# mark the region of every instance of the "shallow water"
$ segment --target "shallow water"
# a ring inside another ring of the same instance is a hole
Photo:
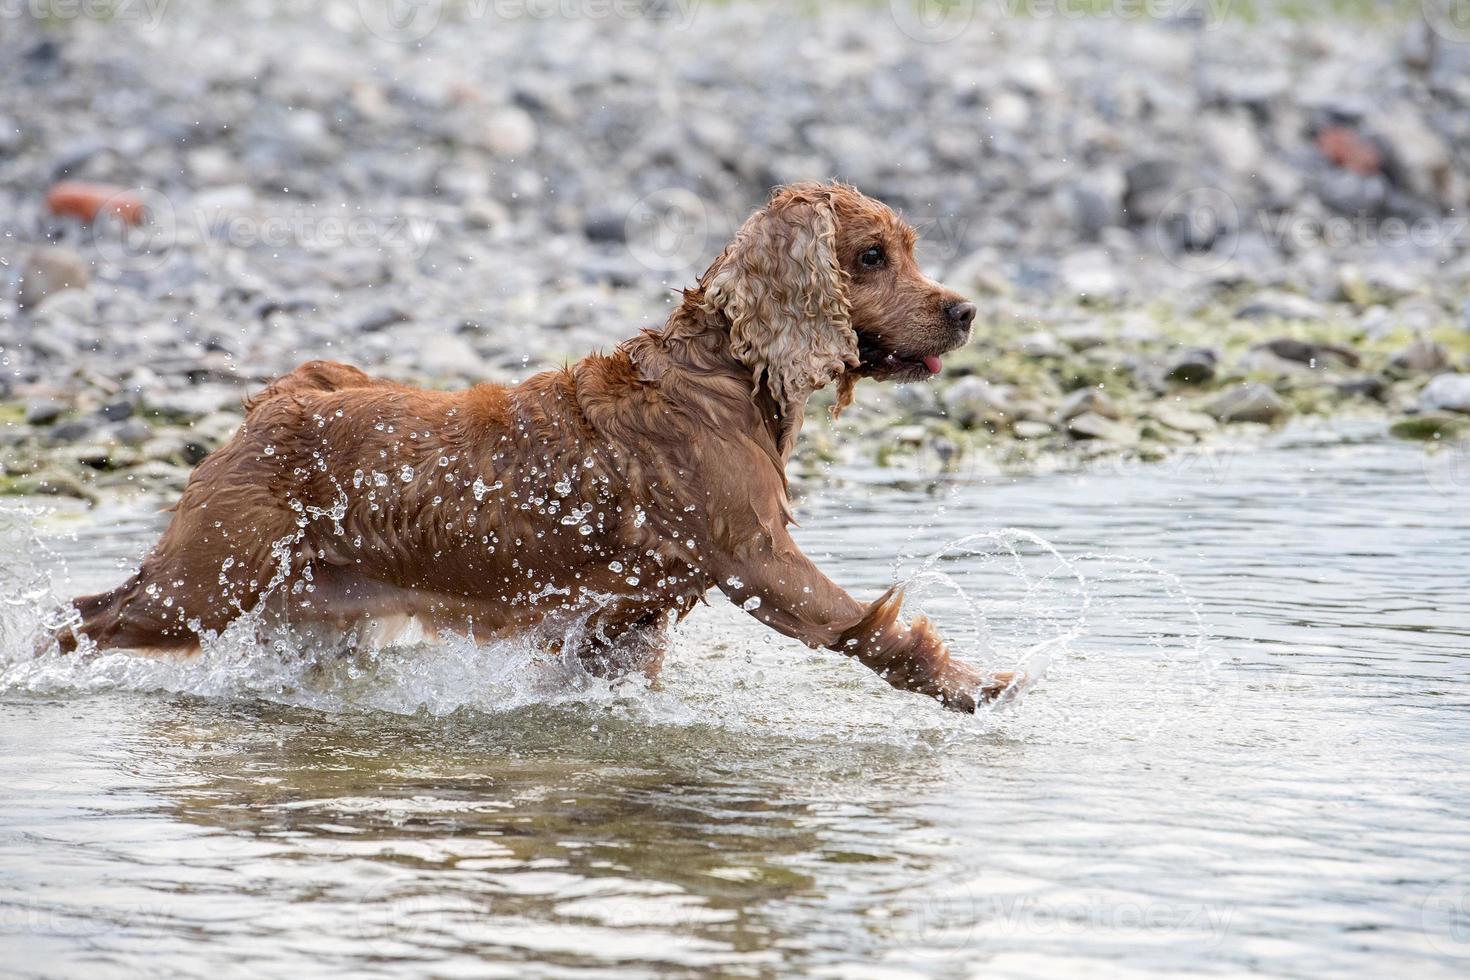
[[[890,690],[857,666],[773,637],[724,602],[698,611],[682,629],[660,690],[605,686],[521,648],[399,648],[351,661],[222,645],[189,665],[115,656],[35,660],[22,653],[47,576],[62,593],[112,584],[155,535],[158,517],[137,509],[40,517],[41,548],[12,517],[0,681],[0,964],[19,975],[251,972],[542,976],[683,974],[880,976],[1239,975],[1463,975],[1470,966],[1470,632],[1464,459],[1353,434],[1294,431],[1270,447],[1044,477],[896,481],[891,471],[851,471],[802,502],[800,539],[837,581],[866,596],[901,578],[967,657],[992,666],[1026,665],[1044,680],[1008,709],[968,719]]]

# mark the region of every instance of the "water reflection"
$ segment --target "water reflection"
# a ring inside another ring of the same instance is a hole
[[[934,831],[893,805],[936,790],[951,774],[934,753],[874,745],[845,750],[700,726],[654,727],[609,716],[592,721],[574,709],[532,708],[500,716],[332,718],[269,704],[224,706],[181,698],[151,720],[137,751],[171,776],[161,790],[168,815],[200,833],[181,836],[174,851],[183,866],[240,875],[297,905],[297,914],[366,940],[365,956],[445,954],[535,959],[543,965],[570,968],[597,962],[753,965],[772,962],[773,949],[797,955],[808,943],[809,917],[795,910],[823,900],[821,865],[867,868],[876,883],[879,866],[916,863],[906,845],[901,854],[884,851],[883,839],[922,840]]]

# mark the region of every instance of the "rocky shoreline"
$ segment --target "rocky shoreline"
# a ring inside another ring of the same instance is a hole
[[[335,357],[400,380],[443,386],[515,379],[610,345],[665,317],[675,287],[690,283],[740,220],[779,181],[840,176],[899,207],[923,232],[925,267],[979,303],[976,338],[933,384],[864,387],[837,427],[809,423],[793,473],[818,479],[832,461],[945,469],[1068,465],[1102,456],[1150,460],[1301,417],[1371,414],[1394,434],[1442,446],[1470,430],[1470,234],[1465,228],[1470,152],[1470,45],[1431,20],[1214,22],[1189,16],[1098,22],[1007,16],[1001,4],[943,37],[889,5],[833,4],[815,12],[762,3],[633,5],[626,17],[565,5],[554,18],[503,18],[498,7],[446,5],[421,37],[394,36],[356,4],[256,6],[209,2],[105,21],[9,17],[0,47],[0,494],[170,493],[239,423],[241,397],[308,357]],[[117,189],[92,210],[67,187],[78,180]]]

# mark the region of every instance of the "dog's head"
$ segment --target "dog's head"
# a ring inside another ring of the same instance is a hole
[[[764,383],[784,412],[798,414],[809,393],[834,381],[839,383],[838,409],[850,401],[852,387],[860,376],[902,382],[922,380],[939,373],[941,356],[967,342],[976,306],[921,273],[914,256],[916,233],[887,206],[844,184],[799,183],[777,189],[765,207],[748,219],[728,246],[700,281],[705,305],[729,319],[732,352]]]

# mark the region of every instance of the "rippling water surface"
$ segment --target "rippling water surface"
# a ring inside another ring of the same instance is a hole
[[[857,666],[775,637],[720,601],[683,627],[661,688],[607,687],[521,648],[399,648],[352,660],[225,644],[187,665],[126,657],[30,658],[27,634],[47,576],[59,593],[111,585],[152,540],[161,518],[136,509],[40,517],[41,548],[11,513],[0,675],[0,969],[21,975],[394,974],[546,976],[679,974],[876,976],[1463,975],[1470,970],[1470,613],[1466,468],[1411,446],[1295,432],[1269,448],[1069,475],[899,482],[887,471],[852,472],[801,502],[801,541],[837,581],[866,596],[901,578],[967,657],[994,666],[1025,665],[1044,679],[1016,705],[971,719],[888,689]]]

